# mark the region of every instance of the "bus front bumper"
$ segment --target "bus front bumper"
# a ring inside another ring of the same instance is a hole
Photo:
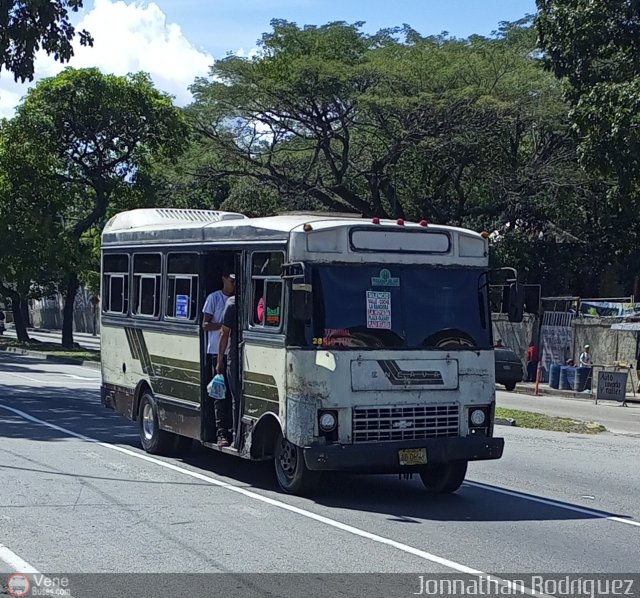
[[[438,438],[408,441],[397,441],[373,443],[337,444],[308,447],[304,448],[304,459],[309,470],[317,470],[348,471],[366,473],[390,473],[418,471],[428,465],[442,464],[459,461],[469,461],[499,459],[502,455],[504,446],[504,438],[470,437]],[[425,451],[409,451],[414,458],[416,454],[426,457],[426,463],[419,465],[403,465],[400,461],[408,455],[401,452],[409,449],[425,449]]]

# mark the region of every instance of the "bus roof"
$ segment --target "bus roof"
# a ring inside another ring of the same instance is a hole
[[[311,224],[314,230],[331,229],[345,227],[393,227],[397,230],[400,225],[394,220],[381,219],[375,224],[371,218],[354,217],[348,214],[340,215],[321,213],[293,213],[261,218],[249,218],[239,213],[219,211],[164,208],[143,208],[120,213],[109,220],[102,234],[102,246],[149,244],[181,244],[227,242],[257,240],[269,241],[288,240],[291,233],[298,229],[302,231],[305,224]],[[480,234],[470,230],[447,226],[429,224],[428,229],[432,231],[457,231],[469,236],[481,238]],[[410,229],[424,229],[423,225],[406,221],[403,226]]]

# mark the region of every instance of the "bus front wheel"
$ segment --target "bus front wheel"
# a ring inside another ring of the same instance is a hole
[[[274,450],[274,460],[276,475],[278,483],[282,490],[290,494],[302,495],[311,492],[317,485],[319,474],[308,469],[305,463],[302,449],[285,439],[280,431],[276,439]]]
[[[420,472],[421,479],[426,489],[429,494],[444,494],[456,492],[460,487],[465,479],[467,468],[467,461],[456,462],[436,465],[425,469]]]
[[[185,439],[175,434],[160,429],[158,417],[158,411],[156,402],[150,391],[146,390],[142,395],[140,403],[139,433],[142,446],[145,451],[150,454],[170,456],[179,452],[179,449],[186,450],[187,440],[191,443],[190,439]]]

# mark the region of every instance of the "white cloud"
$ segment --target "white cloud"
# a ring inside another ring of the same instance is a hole
[[[95,5],[78,24],[77,29],[87,29],[94,38],[94,47],[81,47],[77,41],[74,46],[75,54],[68,64],[62,65],[45,55],[40,55],[36,62],[36,79],[55,75],[68,65],[76,68],[99,67],[103,72],[119,75],[140,71],[148,72],[158,88],[175,96],[177,104],[183,105],[192,101],[188,88],[196,77],[206,75],[214,60],[211,55],[194,47],[184,35],[179,24],[167,23],[165,15],[155,3],[143,4],[136,2],[105,0],[95,0]],[[0,79],[0,116],[12,116],[14,109],[33,82],[25,85],[15,83],[11,74],[4,71]]]

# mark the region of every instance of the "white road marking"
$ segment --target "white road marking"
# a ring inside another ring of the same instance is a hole
[[[0,408],[13,413],[25,419],[84,441],[89,442],[188,476],[225,489],[272,506],[285,510],[345,532],[384,545],[389,546],[403,552],[462,573],[493,581],[509,588],[513,587],[512,582],[485,573],[481,571],[451,560],[408,545],[355,527],[280,501],[264,496],[241,487],[235,486],[219,479],[186,469],[172,463],[163,461],[147,455],[91,438],[37,418],[20,410],[0,404]],[[518,591],[528,595],[546,597],[547,595],[535,592],[528,588],[522,588],[522,592]]]
[[[11,572],[33,574],[39,574],[40,572],[13,552],[7,547],[0,543],[0,559],[11,568]]]
[[[15,377],[27,380],[38,383],[39,385],[41,382],[41,380],[27,376],[22,375],[11,372],[5,372],[8,374]]]
[[[596,518],[604,519],[637,527],[640,527],[640,521],[609,515],[603,512],[594,510],[584,507],[575,506],[555,500],[532,496],[524,493],[495,487],[476,482],[466,481],[463,483],[468,486],[480,488],[488,491],[511,496],[530,501],[584,514],[590,515]]]
[[[100,378],[77,376],[70,374],[51,372],[46,372],[45,376],[51,378],[53,375],[54,379],[49,381],[45,386],[54,386],[55,381],[55,376],[63,376],[64,378],[58,381],[64,381],[65,384],[82,385],[94,384],[99,382]],[[45,381],[44,378],[40,378],[40,379],[11,372],[6,372],[8,375],[33,382],[34,382],[40,385]],[[72,380],[68,380],[68,378],[73,378],[79,381]]]
[[[26,574],[30,577],[30,581],[33,587],[36,581],[33,576],[40,576],[38,580],[41,588],[47,587],[53,589],[56,587],[55,582],[28,563],[4,545],[0,543],[0,560],[10,567],[10,573],[21,573]],[[72,594],[64,594],[68,598],[73,598]]]

